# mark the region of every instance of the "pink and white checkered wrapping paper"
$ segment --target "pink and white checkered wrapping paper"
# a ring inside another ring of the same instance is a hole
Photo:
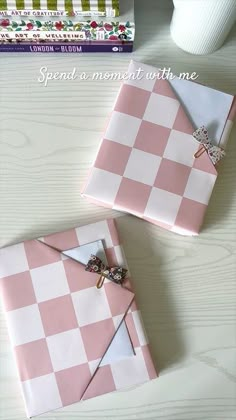
[[[0,250],[0,290],[6,315],[7,324],[19,373],[27,414],[30,417],[100,395],[148,381],[157,377],[151,357],[140,314],[137,308],[129,279],[127,279],[123,288],[107,280],[101,290],[96,289],[97,276],[93,273],[86,272],[83,265],[65,256],[60,252],[101,239],[104,245],[107,258],[110,265],[126,266],[126,262],[118,236],[114,220],[111,219],[41,238],[40,241],[32,240],[8,247]],[[135,355],[123,360],[100,367],[100,363],[121,323],[125,319]],[[54,250],[45,244],[59,250]]]
[[[193,155],[199,150],[199,145],[192,136],[194,129],[183,108],[167,80],[148,79],[147,74],[154,71],[152,67],[139,63],[131,62],[128,73],[135,73],[140,67],[143,71],[143,76],[141,80],[129,80],[124,82],[122,86],[96,159],[82,194],[96,204],[130,213],[177,233],[185,235],[197,235],[203,222],[204,217],[217,177],[217,171],[206,152],[196,160]],[[227,137],[232,124],[229,117],[228,124],[223,134]]]

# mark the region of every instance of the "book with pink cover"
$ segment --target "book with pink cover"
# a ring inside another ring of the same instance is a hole
[[[7,325],[19,374],[27,415],[31,417],[84,400],[146,382],[157,377],[156,371],[152,360],[146,335],[143,326],[141,316],[136,304],[129,273],[122,286],[106,279],[101,290],[96,287],[99,274],[85,271],[85,267],[92,253],[110,267],[127,267],[127,265],[114,220],[110,219],[59,233],[53,234],[37,240],[26,241],[0,250],[0,292],[6,316]]]
[[[202,225],[209,201],[213,191],[218,174],[217,169],[219,156],[223,155],[233,123],[236,107],[234,96],[183,79],[164,80],[157,77],[159,70],[150,66],[132,61],[129,67],[127,80],[122,85],[96,158],[83,191],[82,195],[96,204],[129,213],[177,233],[184,235],[197,235]],[[156,78],[150,75],[156,73]],[[134,79],[135,74],[140,76]]]

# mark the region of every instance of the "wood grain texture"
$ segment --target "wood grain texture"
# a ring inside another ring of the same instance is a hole
[[[160,376],[158,380],[132,390],[106,395],[41,417],[46,420],[103,420],[107,419],[122,420],[228,420],[236,417],[236,334],[235,330],[236,310],[235,302],[236,246],[236,206],[235,175],[236,129],[233,130],[226,158],[220,168],[220,173],[201,235],[196,238],[183,238],[130,216],[119,217],[118,223],[128,260],[135,282],[136,291]],[[50,55],[0,54],[0,247],[6,245],[118,214],[95,206],[80,197],[79,192],[96,152],[104,125],[114,102],[120,83],[115,81],[83,82],[54,81],[46,88],[37,82],[40,66],[47,66],[49,71],[70,71],[75,67],[80,71],[126,71],[131,55]],[[174,73],[186,71],[199,73],[199,82],[236,94],[236,27],[231,33],[224,47],[208,57],[191,56],[177,48],[170,38],[169,27],[172,11],[171,2],[166,0],[136,0],[137,39],[133,58],[154,65],[172,67]],[[1,311],[0,316],[0,420],[22,420],[26,418],[9,344],[5,320]]]

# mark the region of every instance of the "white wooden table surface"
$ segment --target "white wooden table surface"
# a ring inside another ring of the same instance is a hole
[[[233,419],[236,415],[236,332],[235,328],[236,308],[235,302],[236,252],[236,202],[235,173],[236,129],[234,129],[226,158],[220,167],[220,175],[211,201],[202,233],[198,238],[186,238],[178,236],[130,216],[119,218],[119,228],[135,283],[136,291],[152,347],[154,359],[160,371],[160,379],[132,390],[107,395],[45,415],[43,419],[110,420],[202,420]],[[54,81],[46,88],[38,83],[39,69],[43,64],[50,71],[70,71],[75,67],[80,71],[126,71],[131,55],[62,55],[0,54],[0,247],[20,241],[118,214],[95,206],[81,198],[79,192],[95,154],[105,122],[115,99],[120,83],[115,81],[83,82]],[[170,0],[136,0],[137,37],[134,58],[153,65],[171,66],[175,73],[186,71],[199,73],[199,82],[236,94],[236,28],[231,34],[223,48],[210,56],[202,57],[188,55],[176,47],[170,38],[169,30],[172,8]],[[22,420],[26,418],[11,354],[5,321],[1,310],[0,327],[0,420]]]

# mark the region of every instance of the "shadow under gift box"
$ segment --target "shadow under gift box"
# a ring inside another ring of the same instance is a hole
[[[234,97],[199,84],[177,78],[170,81],[149,76],[158,73],[158,69],[144,64],[132,61],[127,72],[131,77],[123,83],[101,143],[98,153],[82,194],[95,204],[132,214],[176,233],[184,235],[197,235],[201,228],[218,173],[207,152],[203,153],[196,159],[195,156],[199,149],[199,143],[192,137],[196,129],[204,125],[209,131],[210,137],[215,145],[225,149],[233,123],[235,112],[235,104]],[[142,77],[134,78],[138,71]]]

